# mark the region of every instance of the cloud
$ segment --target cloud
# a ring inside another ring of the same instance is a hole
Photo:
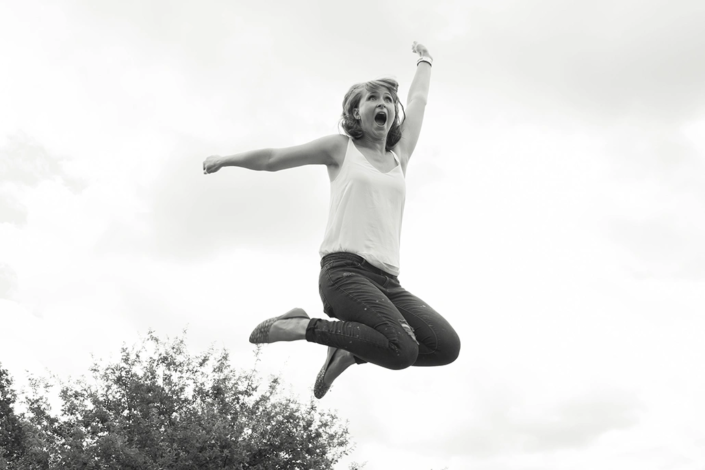
[[[607,135],[605,149],[615,156],[610,162],[613,179],[609,182],[612,204],[606,208],[605,231],[608,237],[620,247],[631,270],[639,277],[670,277],[690,279],[705,279],[705,249],[701,241],[705,238],[705,180],[705,162],[701,159],[703,139],[691,136],[693,129],[702,131],[703,125],[701,121],[674,128],[649,126],[618,129]]]
[[[0,188],[10,183],[31,188],[36,188],[40,182],[47,180],[57,180],[74,192],[79,192],[85,188],[85,183],[68,172],[66,168],[69,161],[67,158],[49,154],[45,148],[33,139],[21,132],[18,132],[8,136],[6,144],[0,148]]]
[[[615,221],[610,224],[612,238],[618,243],[634,258],[630,263],[635,275],[639,277],[669,277],[689,279],[705,279],[705,250],[701,244],[705,236],[705,227],[696,228],[690,225],[687,213],[681,215],[663,215],[648,219],[639,220]]]
[[[450,78],[457,87],[464,87],[473,95],[492,95],[506,105],[525,105],[535,115],[564,116],[566,112],[599,123],[604,119],[613,120],[626,117],[664,122],[675,122],[693,117],[705,107],[705,64],[699,58],[699,52],[705,48],[705,36],[701,31],[705,16],[705,9],[701,2],[684,0],[673,2],[638,1],[566,3],[555,0],[535,2],[505,2],[495,5],[466,4],[463,10],[454,9],[453,14],[467,23],[467,35],[451,40],[439,47],[443,60],[438,63],[449,68]]]
[[[22,135],[15,135],[8,138],[8,143],[0,148],[0,223],[4,222],[19,226],[26,224],[28,212],[26,207],[21,201],[21,188],[26,187],[35,187],[43,179],[59,175],[61,171],[57,162],[49,157],[43,149],[28,142],[26,137]]]
[[[7,184],[0,184],[0,223],[7,223],[18,226],[26,225],[28,212],[26,207],[20,203],[18,199],[9,188],[2,186],[7,186]]]
[[[65,177],[60,160],[49,156],[45,150],[27,137],[21,134],[17,134],[9,137],[7,145],[0,149],[0,177],[4,181],[12,181],[35,188],[41,180],[56,177]]]
[[[636,425],[639,421],[639,412],[642,408],[634,395],[617,392],[604,392],[594,396],[574,399],[562,404],[551,410],[539,419],[535,418],[524,421],[517,427],[523,441],[522,447],[529,452],[536,452],[587,446],[609,431],[626,429]]]
[[[0,262],[0,298],[12,300],[16,294],[18,281],[16,272],[8,265]]]
[[[540,453],[560,450],[584,448],[596,442],[599,438],[612,431],[627,429],[639,423],[639,414],[643,407],[634,395],[618,391],[603,391],[587,396],[570,398],[547,406],[517,402],[516,398],[501,392],[497,395],[485,397],[479,402],[465,404],[472,410],[464,423],[458,425],[452,434],[440,433],[431,446],[452,455],[465,455],[485,458],[522,453]]]
[[[54,178],[65,179],[60,160],[50,157],[45,150],[23,134],[16,134],[8,137],[8,143],[0,148],[0,222],[4,222],[19,226],[27,223],[28,210],[22,201],[24,188],[35,188],[43,180]]]

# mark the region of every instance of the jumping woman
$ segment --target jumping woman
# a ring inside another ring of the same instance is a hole
[[[250,341],[255,344],[302,340],[328,346],[327,356],[314,384],[314,395],[319,399],[324,396],[336,378],[349,366],[368,362],[389,369],[398,370],[413,366],[439,366],[451,363],[459,356],[460,339],[449,323],[427,304],[404,289],[398,280],[401,226],[405,200],[405,174],[421,130],[428,93],[433,59],[425,46],[414,42],[411,50],[419,55],[416,72],[409,91],[405,113],[397,95],[398,83],[390,78],[353,85],[345,96],[340,124],[346,135],[330,135],[299,146],[277,149],[261,149],[224,157],[211,155],[203,163],[204,174],[213,173],[228,165],[261,171],[277,171],[305,165],[318,164],[327,166],[331,187],[329,215],[324,239],[320,248],[321,262],[319,289],[324,311],[333,321],[311,317],[300,307],[260,323],[251,334]]]

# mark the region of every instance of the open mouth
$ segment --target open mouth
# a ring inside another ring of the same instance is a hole
[[[374,119],[377,124],[381,125],[385,125],[387,121],[387,116],[385,112],[380,111],[376,113]]]

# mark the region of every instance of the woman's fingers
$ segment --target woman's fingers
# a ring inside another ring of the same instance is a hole
[[[417,53],[421,56],[425,56],[428,52],[427,48],[423,45],[415,41],[414,41],[412,45],[412,52]]]
[[[209,174],[213,168],[213,166],[211,163],[213,159],[213,156],[210,156],[204,160],[203,165],[203,170],[204,174]]]
[[[204,174],[209,174],[217,172],[221,166],[220,161],[220,157],[217,155],[213,155],[208,157],[207,157],[203,163],[203,168]]]

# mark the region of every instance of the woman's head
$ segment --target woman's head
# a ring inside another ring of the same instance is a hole
[[[363,137],[366,132],[375,132],[386,133],[386,149],[389,150],[395,146],[401,138],[401,125],[403,121],[403,107],[397,96],[398,83],[390,78],[383,78],[353,85],[346,94],[343,101],[343,111],[340,121],[340,125],[346,134],[356,140]]]

